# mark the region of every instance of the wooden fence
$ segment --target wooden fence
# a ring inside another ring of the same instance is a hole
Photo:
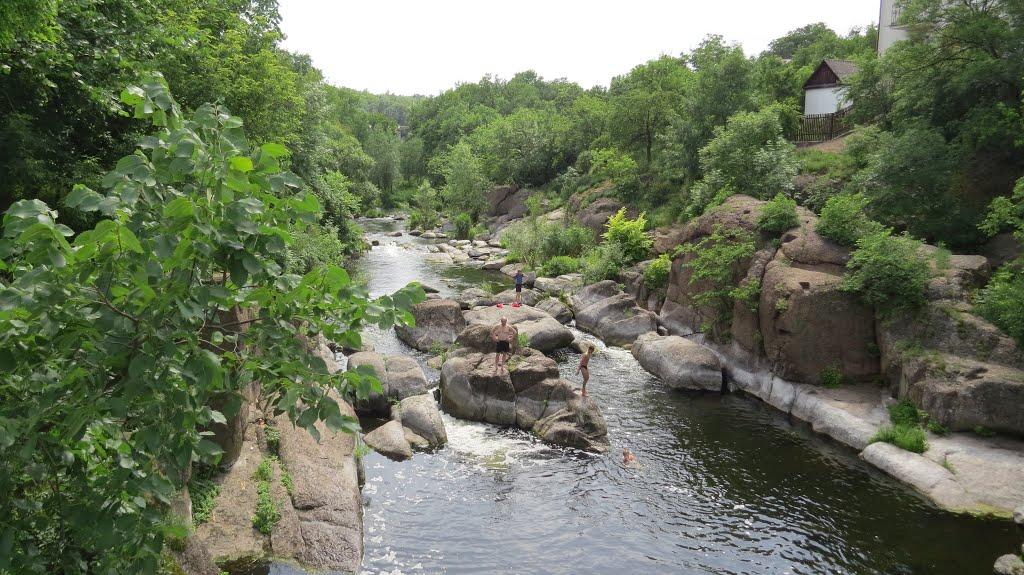
[[[800,129],[795,140],[798,143],[811,143],[828,141],[844,135],[852,129],[853,125],[849,117],[850,107],[834,113],[802,116]]]

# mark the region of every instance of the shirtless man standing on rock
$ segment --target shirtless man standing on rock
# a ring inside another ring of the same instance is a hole
[[[514,326],[508,325],[506,317],[501,317],[500,324],[491,329],[491,335],[496,347],[495,365],[494,370],[496,374],[499,367],[504,368],[507,360],[511,352],[512,343],[518,336],[518,332]]]

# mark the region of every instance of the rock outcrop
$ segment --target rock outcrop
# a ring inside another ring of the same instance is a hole
[[[291,541],[295,548],[292,553],[284,553],[280,546],[274,548],[274,555],[293,558],[305,566],[320,570],[356,572],[361,564],[363,544],[362,502],[355,454],[355,435],[330,431],[321,423],[316,424],[321,436],[319,442],[306,430],[292,425],[286,414],[277,417],[277,426],[281,433],[280,458],[292,477],[293,487],[290,498],[297,523],[299,537]],[[355,417],[355,411],[345,401],[338,401],[344,416]]]
[[[458,335],[466,326],[459,303],[453,300],[445,299],[423,301],[413,307],[412,312],[415,319],[415,326],[395,326],[396,333],[401,340],[412,347],[421,351],[428,351],[438,346],[446,347],[453,343]]]
[[[372,392],[366,400],[358,400],[355,407],[358,411],[383,416],[389,416],[391,408],[391,402],[426,393],[430,387],[420,365],[413,359],[407,356],[397,355],[386,356],[376,352],[358,352],[349,357],[347,370],[352,371],[371,368],[380,382],[382,389],[381,393]]]
[[[678,336],[660,336],[656,333],[650,332],[637,338],[631,350],[633,355],[645,370],[657,376],[674,389],[722,391],[723,373],[718,359],[712,351],[701,345]]]
[[[495,370],[493,355],[470,352],[459,352],[448,358],[441,370],[441,405],[444,410],[460,418],[534,430],[544,438],[558,444],[599,452],[608,451],[607,427],[595,403],[579,401],[568,382],[560,379],[557,364],[536,350],[526,349],[521,354],[511,357],[507,370]]]
[[[534,285],[536,289],[550,296],[557,297],[563,295],[570,295],[583,286],[582,274],[576,273],[558,276],[554,278],[540,277],[536,278]]]
[[[488,213],[492,216],[506,216],[509,220],[523,217],[527,213],[526,201],[532,191],[525,189],[521,189],[516,186],[496,186],[489,191],[487,195],[488,207]]]
[[[596,335],[608,344],[620,346],[630,345],[640,335],[657,330],[657,318],[653,313],[638,306],[631,296],[622,292],[614,281],[606,280],[581,289],[572,299],[577,327]]]

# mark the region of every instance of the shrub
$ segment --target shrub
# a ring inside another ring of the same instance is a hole
[[[751,312],[757,312],[761,293],[761,283],[760,279],[755,278],[743,281],[739,286],[730,291],[730,297],[736,301],[743,302]]]
[[[580,270],[580,259],[567,256],[555,256],[543,264],[540,269],[540,275],[548,277],[553,277],[576,272]]]
[[[927,415],[922,413],[913,402],[907,399],[903,399],[898,403],[893,405],[888,408],[891,423],[898,426],[901,425],[912,426],[921,424]]]
[[[625,265],[625,257],[617,244],[611,243],[605,243],[588,253],[583,259],[582,267],[583,281],[588,284],[608,279],[617,279],[619,271]]]
[[[622,253],[625,260],[628,264],[639,262],[647,258],[653,245],[653,241],[645,231],[646,225],[645,215],[641,213],[635,220],[631,220],[626,217],[626,208],[622,208],[615,215],[611,216],[606,224],[607,231],[603,235],[606,241],[618,246]]]
[[[929,421],[926,427],[930,432],[940,436],[949,435],[949,429],[941,424],[937,422],[933,421]]]
[[[867,235],[881,230],[881,225],[871,220],[865,213],[869,201],[864,195],[844,193],[829,198],[822,209],[816,230],[822,236],[847,246],[854,246],[859,239]]]
[[[799,219],[796,212],[796,201],[789,198],[780,192],[763,207],[757,223],[758,229],[768,234],[778,235],[799,225]]]
[[[857,249],[852,253],[842,285],[844,290],[859,293],[863,302],[877,307],[885,313],[900,309],[913,309],[923,305],[925,289],[931,275],[928,263],[920,252],[922,243],[905,235],[892,236],[887,229],[861,238],[857,243]]]
[[[895,425],[882,427],[870,440],[871,443],[880,442],[886,442],[897,446],[905,450],[917,453],[922,453],[926,451],[928,447],[924,430],[921,427],[913,425]]]
[[[337,265],[342,263],[345,258],[346,247],[339,238],[337,228],[329,224],[320,225],[316,224],[296,225],[291,231],[292,242],[287,248],[285,255],[285,268],[294,273],[304,274],[315,268],[327,265]]]
[[[821,384],[823,387],[835,389],[841,386],[846,380],[844,375],[838,365],[829,365],[820,372],[819,376]]]
[[[440,223],[440,216],[435,212],[427,210],[410,210],[408,225],[410,229],[417,229],[425,231],[435,229]]]
[[[694,258],[682,265],[692,270],[690,280],[691,284],[706,280],[712,285],[710,289],[695,296],[694,300],[698,305],[719,304],[723,308],[731,306],[736,280],[735,264],[752,256],[756,250],[755,240],[752,234],[741,229],[725,227],[717,223],[713,228],[712,234],[695,243],[684,244],[677,250],[677,254],[694,254]]]
[[[783,109],[773,106],[754,112],[739,112],[728,118],[726,125],[717,127],[713,138],[700,152],[700,164],[708,190],[703,195],[713,197],[723,190],[747,194],[764,200],[778,193],[792,191],[798,168],[795,147],[783,137],[782,119]]]
[[[667,286],[671,270],[672,261],[667,254],[661,254],[659,257],[650,262],[644,271],[644,284],[648,289],[657,290],[663,289]]]
[[[579,257],[595,246],[595,238],[592,230],[588,228],[575,223],[568,226],[563,226],[556,223],[549,223],[544,226],[541,236],[541,254],[544,259],[559,256]]]
[[[1005,266],[996,272],[977,298],[976,308],[981,316],[990,321],[1016,340],[1019,345],[1024,345],[1024,274],[1017,266]]]
[[[469,214],[465,212],[459,214],[454,218],[453,222],[455,229],[455,236],[459,239],[472,239],[472,233],[474,226],[473,220]]]
[[[548,223],[534,218],[509,226],[503,235],[502,244],[509,250],[511,257],[523,262],[534,268],[538,268],[551,258],[559,256],[578,258],[594,247],[595,242],[592,230],[576,224],[566,226],[556,223]]]

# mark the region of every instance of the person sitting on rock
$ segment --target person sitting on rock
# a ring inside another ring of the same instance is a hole
[[[517,308],[521,306],[522,298],[522,292],[524,279],[524,275],[521,269],[519,269],[514,277],[515,281],[515,297],[513,307]]]
[[[589,362],[595,351],[595,345],[590,344],[580,360],[577,372],[582,374],[583,381],[581,393],[582,397],[587,397],[587,392],[586,388],[589,380]]]
[[[496,325],[491,331],[492,338],[495,343],[496,354],[494,371],[497,373],[499,367],[504,368],[506,362],[510,355],[512,342],[517,338],[517,330],[512,326],[508,324],[506,317],[501,317],[500,324]]]

